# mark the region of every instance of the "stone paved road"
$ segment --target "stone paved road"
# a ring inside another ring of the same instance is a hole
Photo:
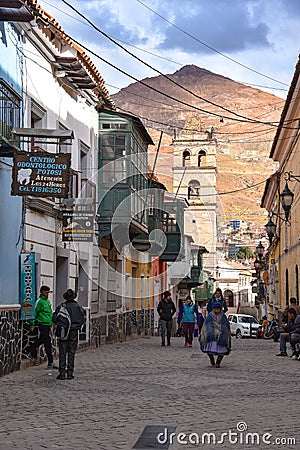
[[[76,376],[74,380],[56,381],[56,371],[50,372],[44,366],[31,367],[0,378],[0,401],[1,407],[0,450],[39,450],[43,449],[84,450],[95,450],[132,449],[146,426],[176,427],[173,443],[169,447],[173,450],[186,448],[219,449],[300,449],[300,412],[299,383],[300,361],[275,356],[279,346],[272,341],[233,339],[233,350],[230,356],[225,357],[221,369],[211,368],[207,356],[199,351],[198,342],[191,348],[184,348],[182,338],[173,338],[171,347],[161,347],[159,338],[153,337],[82,351],[76,355]],[[206,441],[202,444],[203,433],[215,433],[216,439],[221,441],[221,433],[229,433],[229,429],[238,434],[224,437],[223,445]],[[256,433],[254,444],[246,443],[246,433]],[[144,449],[168,447],[151,441]],[[182,441],[190,439],[193,443],[183,444],[178,442],[180,431],[188,437],[181,436]],[[263,433],[270,433],[269,444],[262,443]],[[286,443],[289,438],[297,439],[295,445]],[[197,438],[201,439],[199,445],[194,444]],[[275,443],[275,439],[281,439],[280,444]]]

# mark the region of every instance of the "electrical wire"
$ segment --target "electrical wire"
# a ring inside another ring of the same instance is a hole
[[[135,55],[124,47],[102,30],[86,17],[71,4],[65,0],[60,0],[68,6],[81,17],[83,18],[97,31],[131,56],[154,71],[160,74],[164,78],[195,97],[211,105],[221,109],[242,119],[247,122],[254,123],[259,123],[271,126],[277,127],[278,123],[256,121],[255,119],[251,119],[228,109],[229,108],[224,107],[204,98],[204,97],[199,96],[190,90],[181,85],[171,78],[164,74],[160,71],[144,61],[140,58]],[[217,114],[209,111],[209,114],[217,115]],[[185,104],[187,102],[182,102]],[[232,120],[234,118],[229,118]]]
[[[168,111],[173,105],[171,104],[167,104],[163,102],[156,99],[148,98],[140,94],[130,91],[130,88],[126,88],[126,92],[136,97],[142,98],[148,101],[147,105],[143,105],[142,103],[135,103],[134,101],[130,101],[130,105],[137,105],[138,107],[151,108],[151,110],[157,108],[161,108],[148,103],[155,103],[165,106]],[[219,135],[226,135],[230,136],[247,134],[256,133],[259,131],[255,129],[251,129],[246,131],[237,132],[233,131],[234,132],[228,132],[220,131],[216,128],[215,133]],[[178,124],[176,125],[169,124],[157,121],[153,119],[138,116],[142,119],[174,128],[180,128],[181,130],[194,131],[200,131],[193,129],[179,126]],[[118,106],[118,109],[137,116],[136,112],[130,112]],[[223,130],[226,127],[232,126],[236,124],[226,124],[221,126]],[[262,131],[262,133],[268,133],[275,130],[273,128],[269,128],[271,129]],[[256,117],[256,118],[263,117],[271,112],[266,112]],[[189,108],[185,109],[181,109],[180,111],[192,112],[193,111]],[[116,89],[120,89],[119,87],[112,85],[108,84],[106,85]],[[273,105],[282,104],[283,100],[275,103]],[[257,108],[261,108],[261,106],[256,106],[251,108],[252,109]]]
[[[199,132],[199,129],[195,129],[186,127],[180,127],[179,125],[171,124],[144,117],[139,115],[134,112],[121,108],[117,109],[128,114],[133,115],[143,121],[151,122],[156,124],[165,126],[172,129],[177,129],[194,132]],[[256,140],[252,139],[248,139],[244,140],[240,139],[230,139],[230,142],[249,143],[247,144],[258,143],[269,143],[273,142],[273,139]],[[240,134],[238,133],[222,133],[217,130],[213,130],[215,135],[226,135],[230,136],[233,134]],[[259,134],[255,136],[260,136],[271,132],[275,130],[271,129],[269,130],[263,131]],[[285,137],[278,140],[282,142],[290,139],[289,137]],[[228,143],[228,141],[224,141],[218,140],[219,143],[223,142],[224,143]],[[241,132],[241,134],[249,134],[246,132]],[[257,131],[252,131],[252,133],[257,133]],[[159,131],[162,129],[158,128],[156,129]]]
[[[152,119],[137,115],[142,120],[148,121],[174,129],[178,129],[188,131],[198,132],[200,130],[186,127],[181,127],[177,125],[154,120]],[[251,131],[251,130],[244,132],[232,132],[226,133],[216,130],[214,134],[221,135],[239,135],[246,134],[257,133],[257,130]],[[25,52],[20,51],[24,57],[32,62],[42,69],[51,74],[52,72],[24,53]],[[122,108],[117,108],[126,113],[137,116],[136,113],[126,110]],[[273,128],[263,131],[262,134],[272,132]],[[253,140],[254,143],[261,142],[272,142],[272,140],[257,141]],[[132,94],[142,98],[148,99],[140,94]],[[156,100],[151,100],[154,102],[162,104],[163,103]],[[144,105],[138,104],[140,107]],[[190,109],[185,110],[190,112]],[[231,139],[234,143],[236,141]],[[66,83],[62,83],[66,85]],[[130,103],[133,104],[133,102]],[[244,141],[247,142],[249,141]]]
[[[136,0],[137,2],[158,16],[163,20],[186,35],[188,36],[202,45],[208,48],[223,57],[246,69],[251,71],[259,75],[276,82],[277,83],[287,86],[289,86],[289,85],[281,81],[275,79],[243,64],[223,53],[217,50],[211,46],[201,41],[197,38],[181,28],[173,23],[145,4],[140,0]]]
[[[128,46],[150,55],[169,62],[178,66],[182,67],[182,63],[175,61],[171,59],[145,49],[139,47],[124,41],[113,36],[111,36],[112,38],[121,43]],[[93,28],[93,27],[85,22],[86,21],[81,20],[73,15],[68,13],[64,10],[52,4],[45,0],[42,2],[50,6],[54,9],[69,17],[82,24],[88,27]],[[251,86],[255,86],[267,89],[279,91],[288,91],[288,89],[281,88],[277,88],[273,86],[268,86],[252,84],[248,82],[245,82],[237,80],[232,80],[238,83],[239,83]],[[119,89],[121,88],[116,88]]]
[[[64,31],[65,36],[69,37],[71,39],[79,45],[104,62],[132,79],[145,86],[175,101],[205,113],[213,115],[221,118],[225,118],[230,120],[249,123],[259,123],[265,125],[274,126],[278,126],[274,123],[270,122],[265,122],[252,120],[247,118],[246,120],[238,120],[232,117],[229,117],[212,112],[199,108],[177,99],[156,89],[122,70],[111,63],[102,58],[94,52],[70,36]],[[63,0],[62,1],[72,8],[74,8]],[[58,29],[52,22],[51,24],[53,27]],[[228,110],[231,114],[237,114],[229,110]],[[295,129],[296,128],[287,127],[291,129]],[[223,108],[219,105],[216,106]],[[82,14],[79,11],[78,14]],[[287,128],[286,126],[281,128]],[[296,118],[292,121],[297,120]],[[111,38],[108,36],[109,40]],[[101,30],[99,30],[102,34]]]

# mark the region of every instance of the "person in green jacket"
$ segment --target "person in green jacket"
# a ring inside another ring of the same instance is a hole
[[[45,348],[46,353],[48,360],[48,368],[52,368],[54,369],[58,368],[53,362],[52,347],[50,334],[50,330],[52,325],[52,307],[48,297],[51,289],[47,286],[43,285],[40,289],[40,295],[35,305],[35,319],[36,320],[32,321],[30,331],[33,331],[34,327],[34,322],[38,324],[39,331],[39,335],[38,339],[31,344],[28,349],[28,353],[24,356],[31,358],[37,358],[37,348],[43,344]]]

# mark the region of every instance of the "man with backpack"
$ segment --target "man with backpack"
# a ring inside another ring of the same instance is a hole
[[[55,333],[58,339],[59,357],[59,373],[57,377],[58,380],[64,380],[66,377],[66,370],[67,372],[67,379],[73,379],[75,354],[78,343],[78,333],[80,329],[85,322],[85,315],[84,310],[75,300],[78,294],[71,289],[68,289],[63,295],[63,297],[66,301],[57,307],[53,315],[52,319],[56,327]]]

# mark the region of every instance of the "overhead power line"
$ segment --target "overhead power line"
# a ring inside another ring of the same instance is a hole
[[[218,139],[218,143],[223,143],[234,142],[252,144],[264,143],[268,143],[273,142],[273,139],[269,139],[257,140],[252,138],[246,139],[239,139],[241,138],[233,139],[229,139],[225,140],[225,136],[239,135],[255,133],[257,134],[253,137],[259,137],[274,131],[273,129],[265,130],[259,133],[259,130],[254,131],[242,132],[224,133],[215,129],[214,134],[219,135],[224,136],[223,140]],[[177,129],[194,132],[199,132],[199,129],[195,129],[187,127],[182,127],[176,124],[172,124],[160,121],[145,117],[140,115],[135,112],[130,111],[120,107],[117,109],[123,112],[137,117],[143,121],[151,122],[154,124],[165,126],[172,129]],[[280,138],[281,143],[282,142],[290,139],[290,137]],[[157,130],[161,131],[161,128],[157,128]]]
[[[142,48],[119,39],[112,36],[115,40],[123,44],[136,49],[142,52],[171,63],[182,67],[182,63],[174,60],[170,58],[165,57],[161,55]],[[82,24],[88,27],[93,28],[91,25],[60,8],[45,0],[43,0],[43,3],[47,4],[56,10]],[[251,86],[254,86],[272,90],[281,91],[288,91],[288,88],[278,88],[274,86],[270,86],[258,85],[254,84],[244,81],[236,80],[232,80],[239,83]],[[121,89],[120,87],[116,89]]]
[[[243,64],[236,60],[221,52],[209,45],[205,43],[178,26],[161,15],[156,11],[151,8],[140,0],[136,0],[137,2],[155,14],[163,20],[172,26],[191,38],[216,53],[240,66],[257,74],[271,80],[283,85],[288,86],[290,86],[289,85],[283,82],[262,73]]]
[[[157,93],[177,102],[180,104],[187,106],[195,110],[202,112],[206,114],[215,116],[221,118],[243,123],[258,123],[263,125],[276,126],[274,123],[258,121],[245,118],[244,120],[233,117],[229,117],[222,114],[215,113],[196,106],[183,101],[163,92],[148,84],[143,81],[138,79],[134,76],[129,74],[125,71],[118,67],[114,64],[108,61],[74,38],[64,31],[64,35],[72,41],[106,64],[110,66],[121,73],[134,80],[138,83]],[[61,33],[61,28],[50,21],[49,25]],[[299,129],[296,127],[287,127],[283,126],[282,128],[295,129]],[[291,122],[300,120],[299,119],[293,119]],[[43,20],[45,19],[43,16]]]
[[[256,121],[255,119],[252,119],[230,110],[227,108],[217,104],[198,95],[181,85],[171,78],[149,64],[144,61],[140,58],[135,55],[120,44],[114,39],[98,27],[90,20],[86,17],[78,10],[75,7],[65,0],[60,0],[68,6],[81,17],[85,20],[97,31],[131,56],[154,71],[158,73],[163,77],[178,87],[182,89],[197,98],[211,105],[221,109],[242,119],[245,121],[253,123],[262,123],[266,125],[277,127],[278,123]],[[211,114],[220,116],[221,115],[212,112],[208,112]],[[205,110],[201,110],[202,112]],[[182,103],[186,104],[185,102]]]

